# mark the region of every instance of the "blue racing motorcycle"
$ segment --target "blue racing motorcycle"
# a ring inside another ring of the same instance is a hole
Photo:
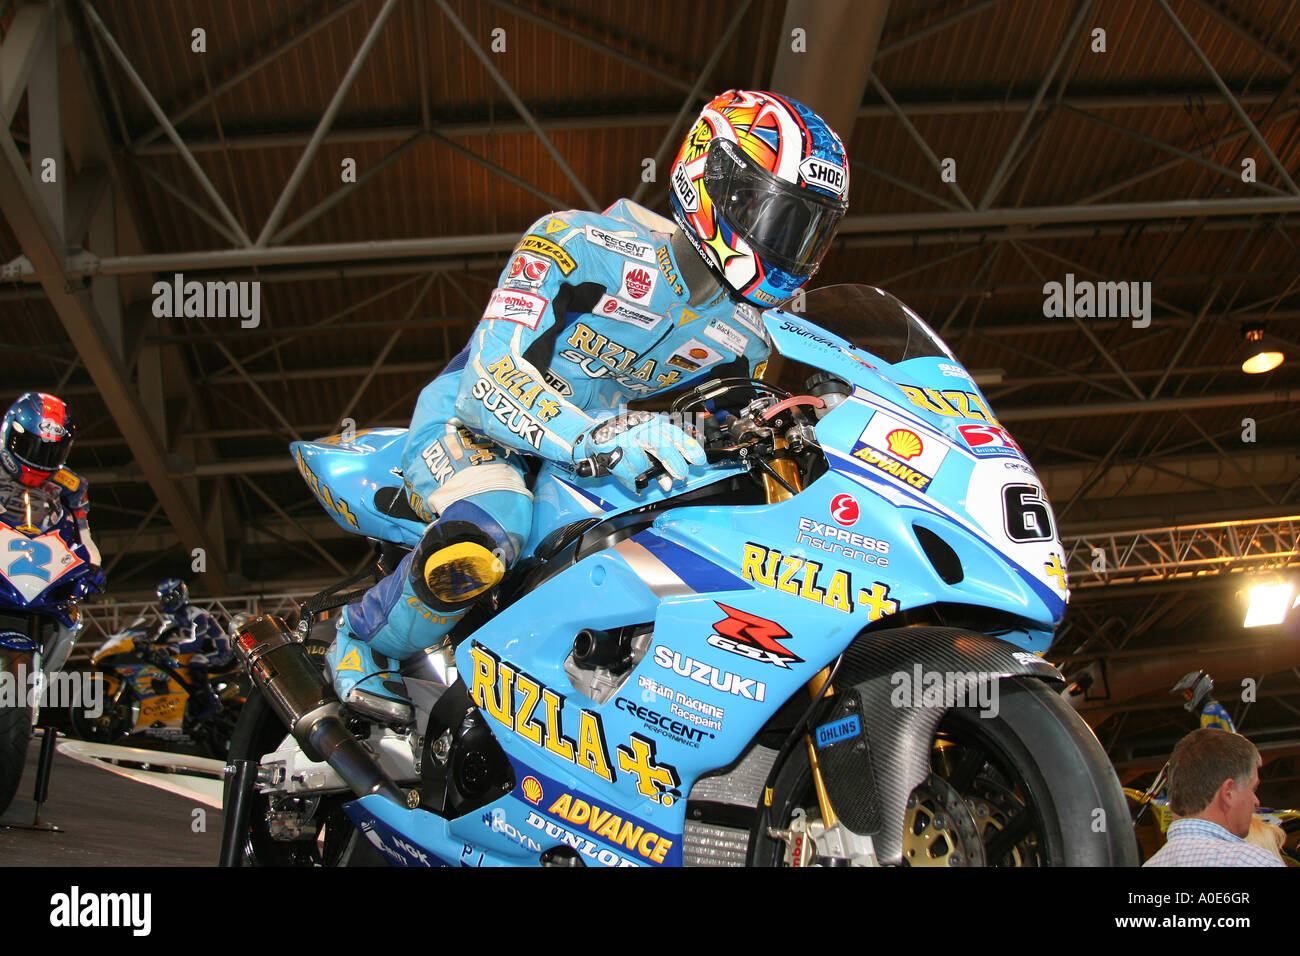
[[[59,674],[82,627],[77,601],[103,589],[104,578],[82,542],[74,518],[57,498],[51,498],[35,487],[0,503],[0,814],[8,808],[17,790],[26,758],[27,746],[42,703],[51,696],[52,685],[60,678],[59,689],[68,689]]]
[[[774,355],[756,379],[708,380],[679,395],[667,416],[694,431],[711,463],[666,492],[647,472],[640,495],[603,476],[600,461],[540,465],[533,480],[534,521],[524,560],[446,636],[400,673],[410,706],[336,699],[309,631],[312,612],[357,596],[310,601],[298,634],[276,619],[258,618],[237,633],[236,645],[257,687],[232,740],[222,857],[224,865],[361,864],[500,866],[825,865],[1134,865],[1124,795],[1097,739],[1060,695],[1061,675],[1043,658],[1068,600],[1063,548],[1040,479],[962,365],[917,314],[878,288],[841,285],[809,293],[800,313],[771,310],[763,318]],[[377,543],[380,566],[389,569],[424,529],[401,490],[402,429],[379,429],[292,446],[301,475],[340,525]]]

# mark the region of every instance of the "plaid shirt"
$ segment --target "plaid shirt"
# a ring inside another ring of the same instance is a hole
[[[1169,825],[1166,844],[1143,865],[1147,867],[1231,867],[1284,866],[1282,861],[1266,850],[1234,835],[1221,826],[1203,819],[1189,817],[1176,820]]]

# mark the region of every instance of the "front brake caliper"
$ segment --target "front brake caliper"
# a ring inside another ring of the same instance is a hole
[[[786,844],[785,862],[787,866],[798,867],[813,866],[816,862],[816,847],[809,829],[806,813],[801,807],[796,807],[788,828],[783,830],[768,828],[769,837],[780,840]]]
[[[804,808],[795,808],[789,827],[784,830],[769,828],[768,835],[785,843],[786,849],[784,863],[793,867],[826,866],[879,866],[872,839],[852,833],[839,820],[831,828],[825,828],[820,820],[809,821]]]

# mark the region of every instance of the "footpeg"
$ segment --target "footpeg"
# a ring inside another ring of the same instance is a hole
[[[348,708],[361,714],[390,726],[409,725],[414,719],[413,707],[408,703],[383,696],[354,686],[348,691],[344,701]]]

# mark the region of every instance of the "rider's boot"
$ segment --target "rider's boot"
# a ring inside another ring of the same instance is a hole
[[[448,509],[442,519],[428,527],[415,549],[403,558],[394,571],[368,591],[359,603],[348,606],[340,616],[337,639],[327,658],[333,670],[335,687],[341,699],[363,710],[401,708],[408,700],[398,671],[399,663],[439,643],[475,601],[499,583],[516,554],[516,545],[507,537],[503,544],[493,521],[486,531],[478,524],[456,519],[456,515],[482,516],[481,508],[470,512],[465,502]]]
[[[326,658],[334,677],[334,687],[340,699],[347,699],[349,692],[356,686],[387,699],[401,700],[404,696],[399,670],[400,663],[384,655],[366,643],[354,637],[346,624],[346,614],[339,616],[336,638],[328,650]]]

